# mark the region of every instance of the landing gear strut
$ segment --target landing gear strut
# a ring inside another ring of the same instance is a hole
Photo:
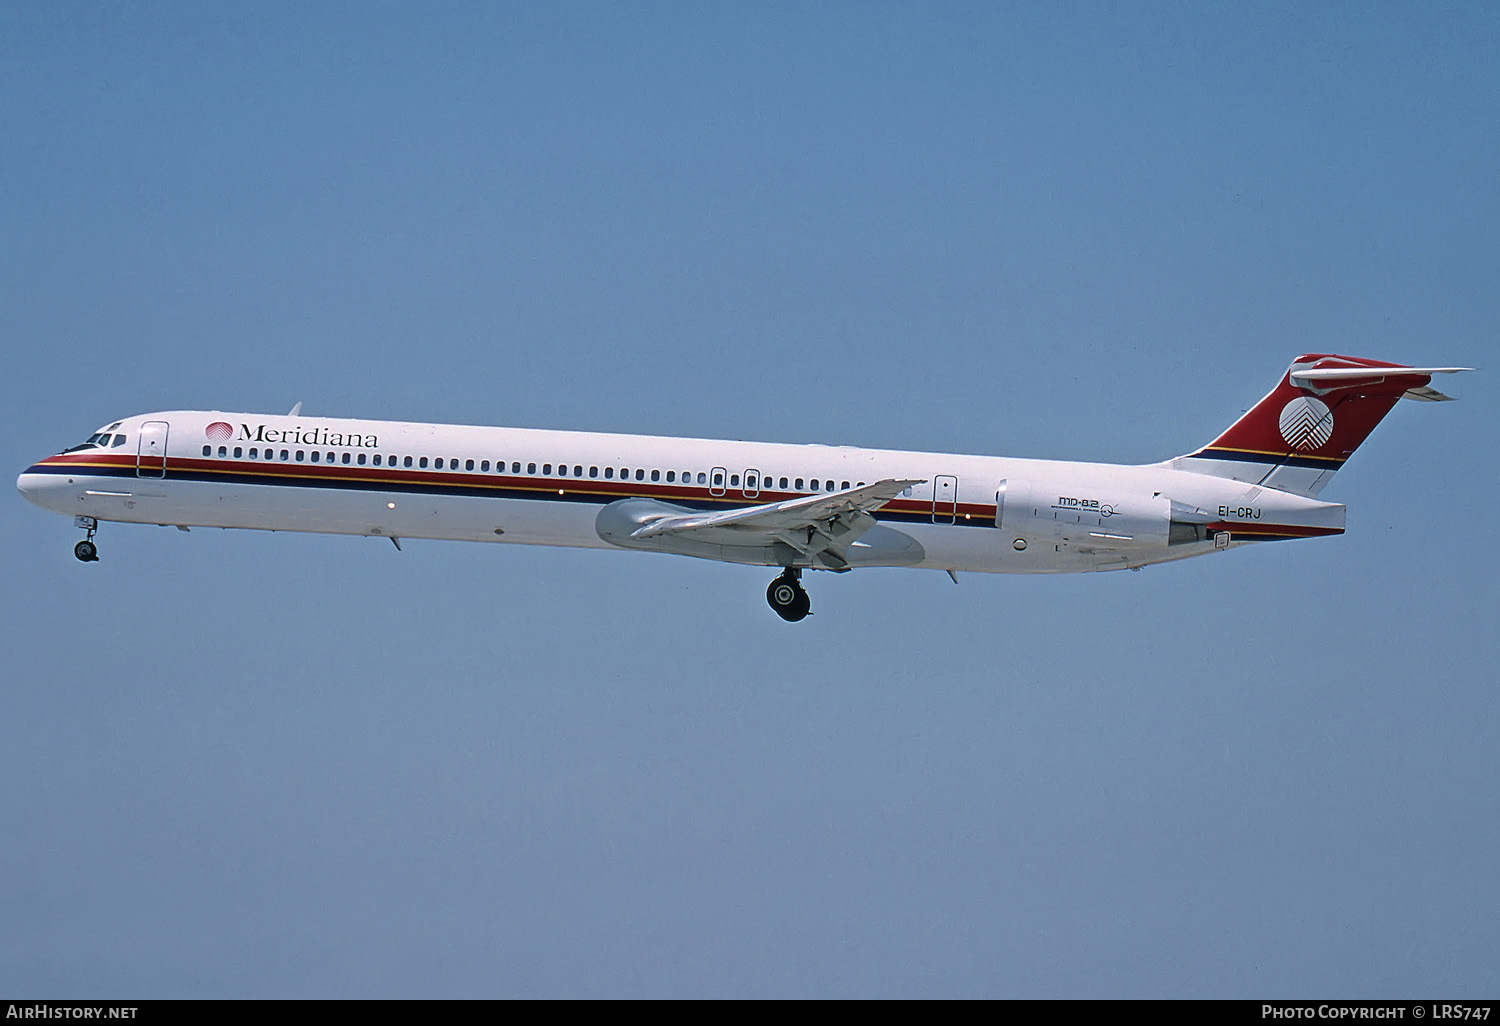
[[[787,622],[796,622],[802,620],[809,614],[810,600],[800,583],[801,571],[795,568],[788,568],[769,585],[767,592],[767,600],[773,610]]]
[[[75,544],[74,553],[76,558],[84,563],[98,561],[97,548],[92,539],[97,529],[97,520],[92,517],[81,517],[75,517],[75,524],[87,530],[87,538]]]

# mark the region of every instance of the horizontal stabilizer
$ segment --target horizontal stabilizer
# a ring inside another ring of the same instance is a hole
[[[1475,368],[1457,367],[1431,367],[1427,368],[1407,367],[1379,368],[1387,373],[1372,374],[1370,368],[1352,367],[1311,368],[1295,368],[1288,374],[1292,385],[1312,389],[1335,387],[1350,384],[1377,385],[1385,381],[1387,376],[1393,375],[1403,377],[1419,375],[1451,374],[1471,371]],[[1404,390],[1402,397],[1422,401],[1451,401],[1452,397],[1424,384]]]
[[[1398,366],[1380,366],[1376,367],[1349,367],[1293,369],[1290,374],[1292,384],[1301,386],[1306,383],[1357,380],[1378,381],[1389,375],[1405,377],[1416,375],[1449,374],[1471,371],[1475,368],[1457,367],[1445,367],[1425,368]]]
[[[1428,386],[1422,386],[1409,389],[1403,393],[1403,398],[1422,401],[1452,401],[1454,398]]]

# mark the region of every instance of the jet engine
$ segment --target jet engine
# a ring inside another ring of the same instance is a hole
[[[1096,494],[1064,494],[1065,489],[1032,482],[1011,480],[1003,481],[998,489],[996,523],[1018,549],[1047,544],[1060,552],[1118,554],[1127,558],[1166,549],[1173,537],[1175,503],[1160,494],[1143,495],[1102,489]]]

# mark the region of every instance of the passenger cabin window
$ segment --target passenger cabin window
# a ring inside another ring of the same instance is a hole
[[[218,449],[218,456],[222,458],[227,455],[227,450],[225,446],[220,446]]]
[[[419,458],[419,468],[423,469],[427,468],[429,462],[427,457],[424,456]]]
[[[234,449],[234,457],[237,459],[242,458],[243,451],[241,447],[237,446]]]
[[[675,481],[675,471],[668,470],[666,474],[666,479],[669,484]]]
[[[357,455],[357,461],[358,465],[362,466],[366,464],[367,456],[364,452]]]
[[[305,450],[297,450],[295,454],[295,460],[298,462],[303,462],[305,458]]]
[[[606,479],[613,479],[614,475],[614,467],[606,467],[604,471],[604,475]]]
[[[212,447],[206,444],[203,448],[202,455],[206,457],[211,456],[212,452]]]
[[[659,482],[661,478],[660,471],[655,469],[651,470],[651,480],[654,482]]]
[[[599,468],[596,466],[590,466],[589,471],[589,478],[597,478],[599,473]]]

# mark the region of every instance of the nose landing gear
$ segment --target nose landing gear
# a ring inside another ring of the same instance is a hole
[[[75,525],[87,530],[87,538],[77,543],[74,548],[75,558],[85,563],[98,561],[97,547],[92,540],[97,529],[97,520],[92,517],[75,517]]]
[[[772,609],[787,622],[798,622],[810,614],[810,600],[800,583],[801,570],[794,568],[788,568],[769,585],[767,592],[767,600]]]

